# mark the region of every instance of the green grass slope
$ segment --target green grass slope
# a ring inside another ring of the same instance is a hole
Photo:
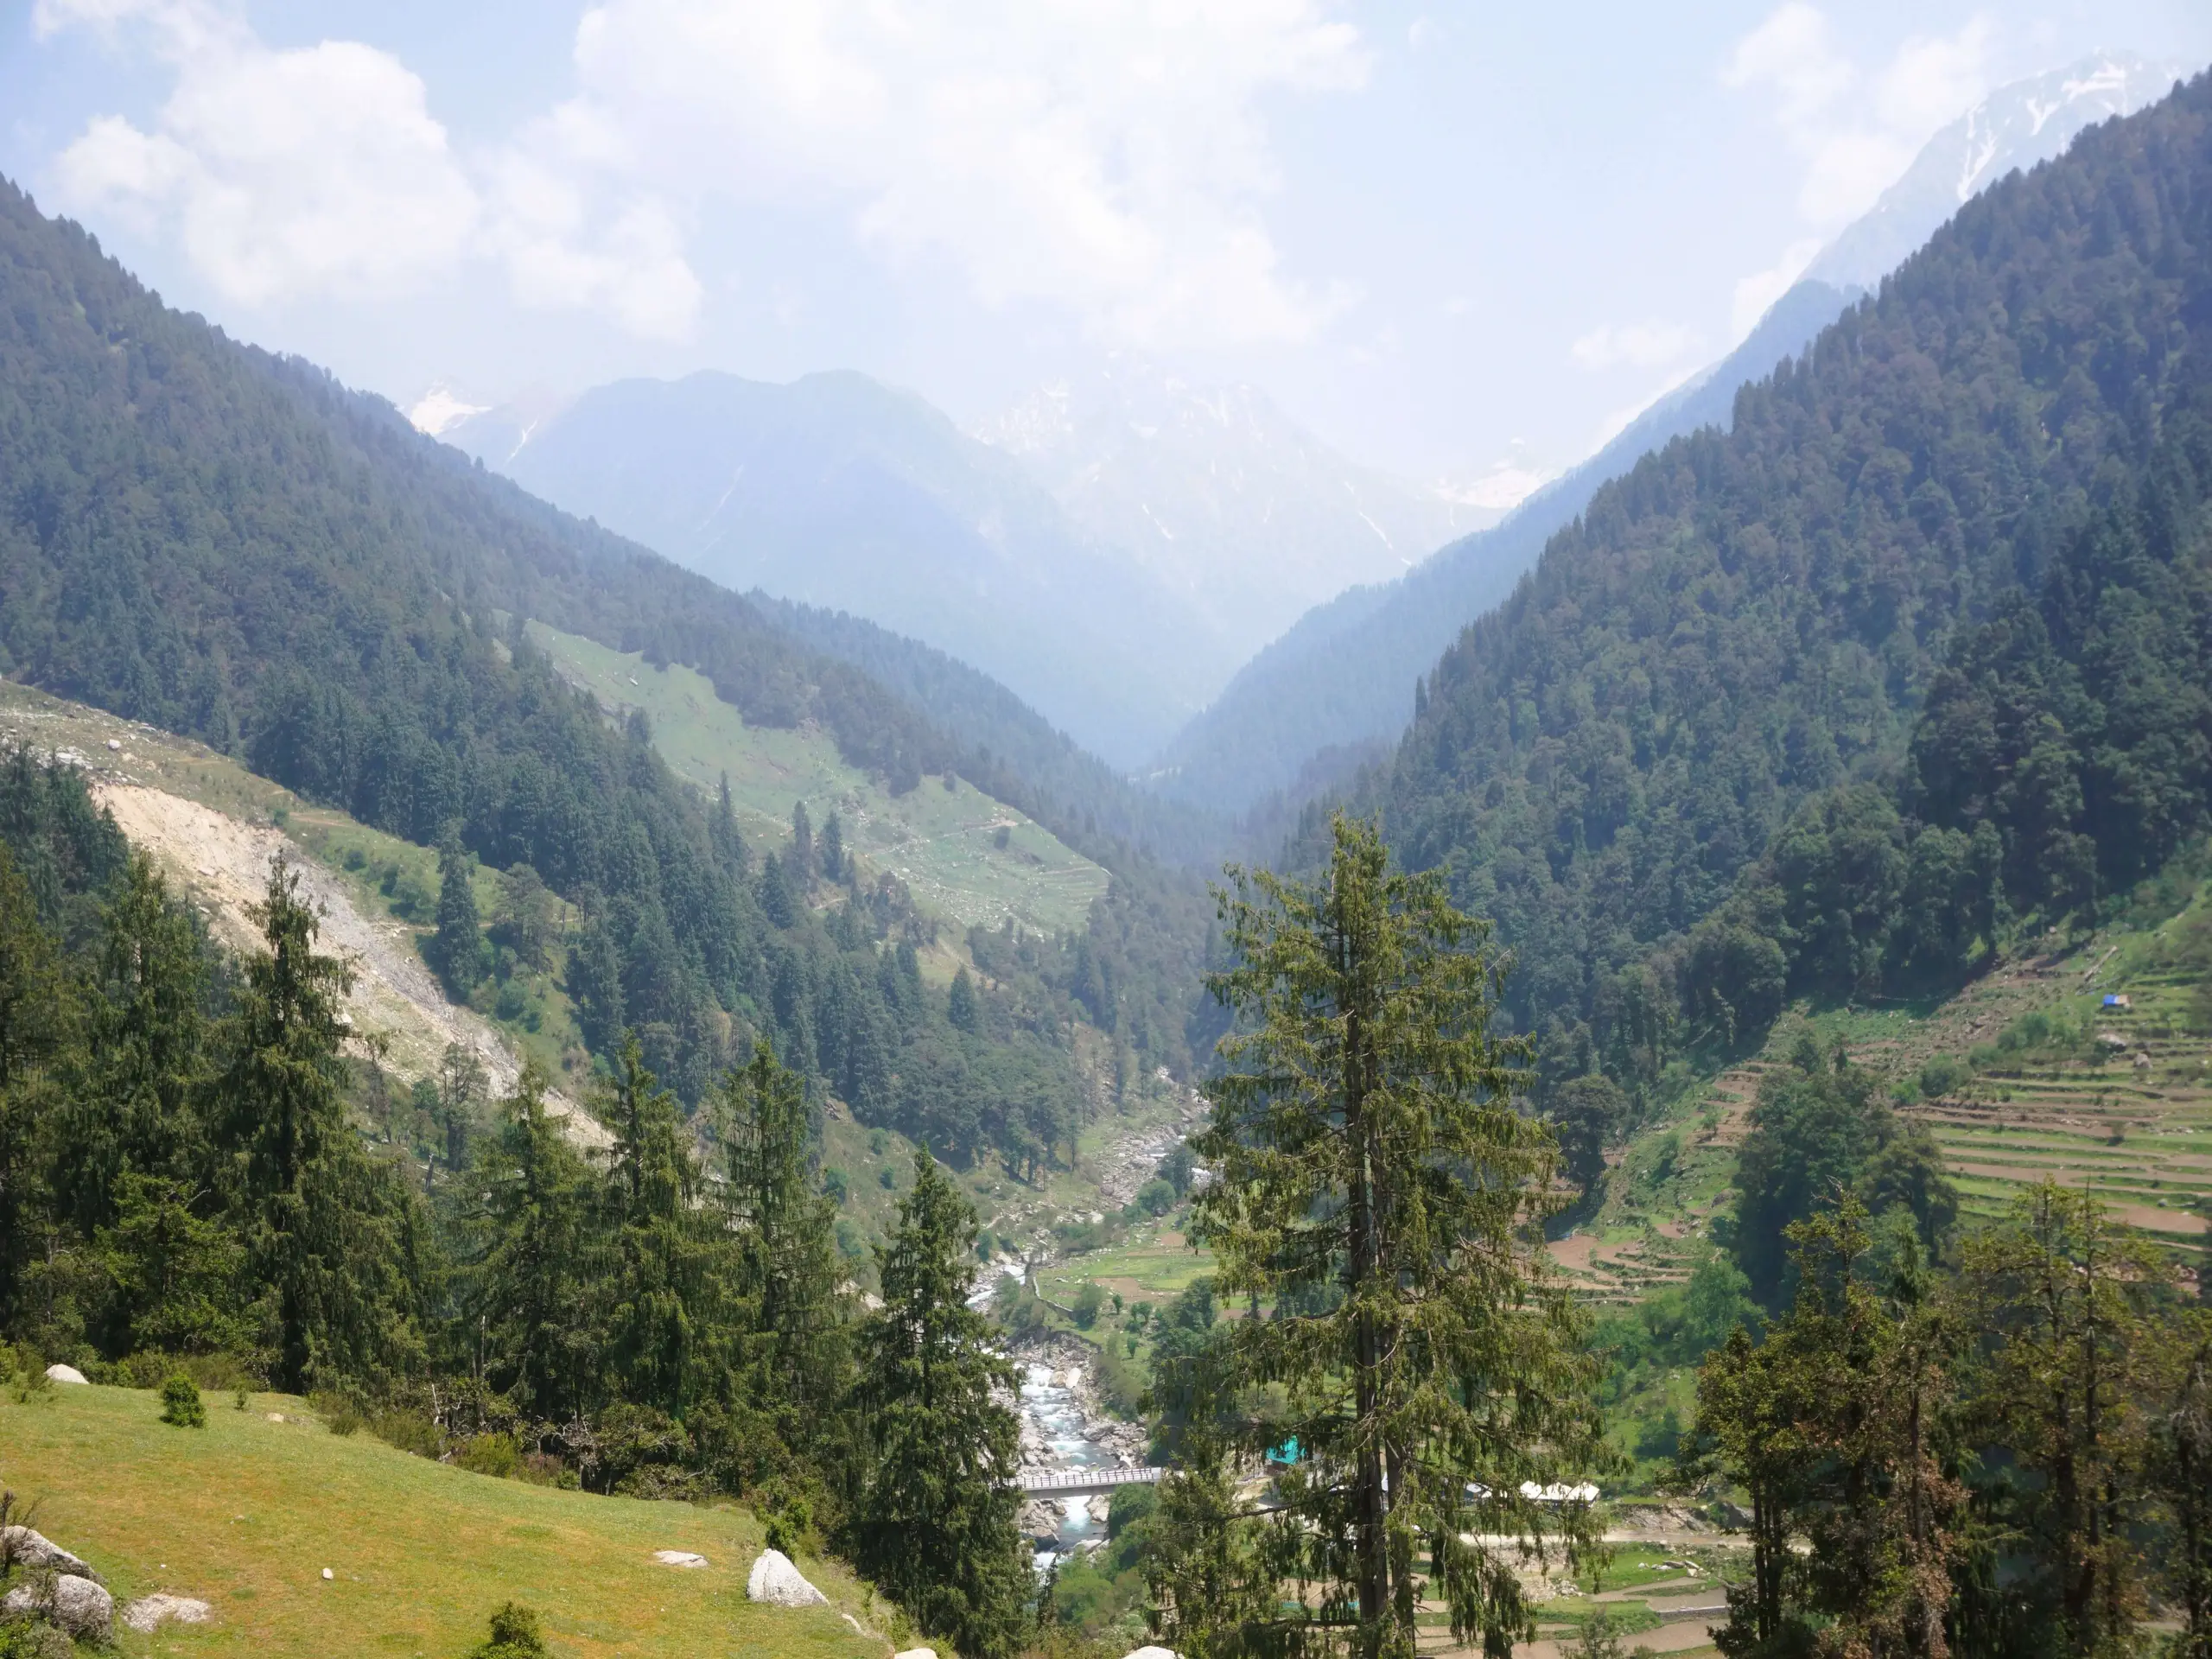
[[[811,723],[781,728],[747,723],[705,677],[679,664],[654,668],[639,652],[620,653],[582,637],[531,623],[529,634],[572,683],[588,689],[611,711],[644,710],[657,747],[677,774],[712,792],[727,772],[741,825],[755,843],[788,841],[793,804],[804,801],[818,831],[832,808],[839,813],[845,842],[870,876],[887,871],[904,880],[918,906],[965,925],[996,927],[1009,916],[1032,929],[1052,932],[1082,931],[1093,901],[1107,890],[1109,875],[1029,817],[955,777],[949,789],[936,777],[895,797],[874,777],[844,762],[830,732]]]
[[[855,1635],[841,1613],[874,1623],[866,1592],[830,1562],[804,1560],[801,1569],[833,1599],[833,1607],[782,1611],[747,1603],[744,1583],[763,1535],[749,1512],[567,1492],[474,1474],[397,1451],[365,1434],[335,1438],[291,1398],[254,1395],[243,1412],[212,1395],[204,1430],[164,1426],[153,1392],[75,1386],[22,1402],[0,1397],[0,1483],[39,1507],[34,1525],[100,1569],[120,1603],[158,1589],[204,1599],[216,1611],[207,1627],[166,1626],[153,1638],[120,1632],[124,1654],[249,1655],[271,1659],[385,1655],[456,1659],[482,1639],[490,1611],[511,1598],[538,1610],[554,1653],[568,1659],[613,1656],[880,1656],[885,1643]],[[661,1548],[704,1554],[707,1569],[673,1569],[652,1560]]]

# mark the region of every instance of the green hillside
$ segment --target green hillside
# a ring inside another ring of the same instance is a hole
[[[215,1614],[207,1626],[165,1625],[155,1638],[121,1632],[121,1652],[322,1659],[336,1654],[455,1659],[482,1639],[489,1612],[511,1598],[538,1611],[556,1656],[815,1656],[879,1659],[886,1643],[855,1634],[841,1611],[880,1627],[888,1611],[833,1561],[805,1560],[802,1568],[836,1606],[782,1611],[747,1602],[745,1578],[762,1544],[762,1527],[746,1510],[594,1496],[484,1476],[395,1450],[365,1432],[338,1437],[297,1397],[209,1394],[207,1427],[188,1431],[161,1423],[159,1395],[139,1389],[65,1387],[0,1398],[0,1484],[36,1508],[35,1525],[101,1570],[119,1604],[157,1590],[208,1601]],[[652,1560],[663,1548],[704,1554],[706,1569],[673,1569]]]
[[[846,849],[860,856],[868,878],[887,872],[906,883],[918,904],[960,925],[996,929],[1010,919],[1031,930],[1075,933],[1085,928],[1092,902],[1106,892],[1110,878],[1100,867],[1071,850],[1039,824],[952,774],[894,795],[880,778],[846,762],[828,733],[812,723],[780,728],[749,723],[702,675],[680,664],[652,665],[640,652],[620,652],[534,623],[529,633],[573,683],[585,687],[611,712],[644,711],[656,747],[678,775],[712,795],[726,776],[740,825],[749,841],[772,845],[789,840],[794,804],[804,804],[817,827],[836,811]]]

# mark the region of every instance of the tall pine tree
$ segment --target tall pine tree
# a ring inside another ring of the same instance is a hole
[[[948,1639],[972,1659],[1007,1659],[1021,1643],[1031,1571],[1016,1529],[1019,1425],[1008,1404],[1017,1385],[1014,1368],[997,1351],[990,1322],[967,1305],[976,1231],[976,1213],[925,1150],[916,1154],[913,1190],[900,1201],[899,1229],[878,1256],[883,1306],[866,1327],[861,1398],[873,1439],[874,1464],[853,1527],[855,1561],[928,1632]]]
[[[344,1001],[352,976],[344,963],[314,950],[317,925],[294,870],[281,858],[273,862],[264,900],[253,911],[269,949],[245,963],[244,982],[222,1042],[227,1058],[216,1091],[226,1119],[219,1127],[238,1153],[238,1202],[251,1270],[268,1288],[272,1382],[297,1393],[311,1383],[376,1377],[403,1363],[414,1345],[413,1300],[399,1225],[406,1195],[389,1173],[372,1166],[346,1115]]]

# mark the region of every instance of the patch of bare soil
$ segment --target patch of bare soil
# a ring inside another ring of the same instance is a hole
[[[512,1089],[519,1066],[497,1028],[469,1009],[451,1004],[419,956],[412,931],[397,921],[365,917],[333,874],[308,857],[276,828],[243,822],[194,801],[144,785],[95,778],[92,791],[134,845],[147,850],[206,915],[213,934],[235,950],[259,949],[260,933],[249,912],[265,897],[271,862],[284,856],[298,874],[302,892],[320,914],[319,944],[350,963],[355,975],[349,1010],[356,1033],[385,1039],[385,1066],[405,1082],[434,1075],[448,1045],[459,1044],[476,1052],[498,1093]],[[549,1092],[548,1105],[574,1141],[594,1148],[612,1144],[607,1131],[567,1097]]]

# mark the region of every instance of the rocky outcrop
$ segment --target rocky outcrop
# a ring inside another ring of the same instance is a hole
[[[27,1526],[12,1525],[0,1530],[0,1554],[9,1562],[36,1571],[48,1571],[102,1583],[102,1575],[85,1561]]]
[[[39,1579],[10,1590],[0,1605],[0,1610],[16,1617],[40,1616],[76,1640],[104,1644],[112,1639],[114,1599],[104,1586],[88,1579],[65,1573],[48,1579],[42,1574]]]
[[[775,1549],[765,1550],[753,1565],[748,1578],[747,1592],[749,1601],[787,1607],[827,1605],[828,1598],[803,1577],[790,1559]]]

